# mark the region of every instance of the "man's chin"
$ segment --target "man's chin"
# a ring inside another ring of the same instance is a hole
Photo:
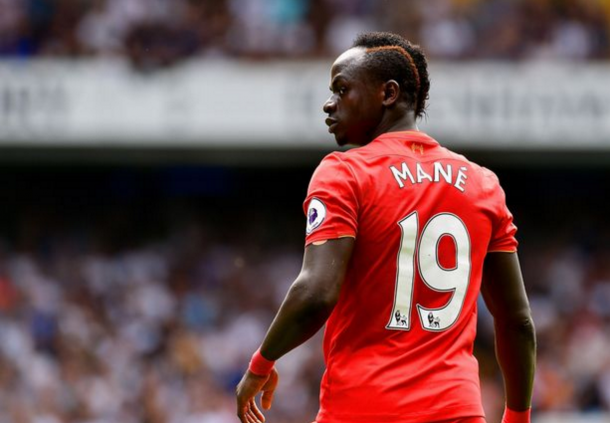
[[[342,147],[345,146],[349,144],[349,140],[344,136],[341,134],[336,134],[335,132],[334,137],[336,142],[338,146]]]

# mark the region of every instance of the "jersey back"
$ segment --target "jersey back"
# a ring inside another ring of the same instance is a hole
[[[483,415],[477,362],[473,355],[477,313],[477,298],[480,291],[483,263],[487,253],[493,251],[516,252],[515,227],[497,178],[492,172],[441,146],[429,136],[417,131],[385,133],[366,146],[343,153],[332,153],[323,160],[312,177],[304,207],[307,217],[307,244],[348,236],[355,237],[354,248],[338,302],[326,325],[324,343],[326,370],[321,384],[320,407],[316,422],[390,422],[399,421],[428,422],[458,417]]]

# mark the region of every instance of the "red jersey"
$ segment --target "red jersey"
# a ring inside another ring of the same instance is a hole
[[[484,258],[489,251],[515,252],[517,244],[512,216],[505,204],[505,196],[494,173],[441,146],[429,136],[415,130],[383,134],[368,145],[342,153],[336,152],[326,156],[313,175],[304,206],[307,217],[307,244],[347,236],[355,238],[355,246],[338,302],[326,325],[324,343],[326,370],[321,385],[319,423],[352,422],[427,422],[467,416],[483,416],[477,361],[473,355],[477,316],[477,298],[480,290]]]

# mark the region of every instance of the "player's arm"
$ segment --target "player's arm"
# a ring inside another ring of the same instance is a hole
[[[354,238],[347,237],[328,241],[320,245],[310,245],[306,247],[304,257],[302,270],[292,285],[272,324],[261,346],[261,355],[270,360],[276,360],[313,336],[325,323],[337,302],[354,244]]]
[[[254,401],[254,397],[263,390],[262,406],[266,409],[270,407],[274,390],[277,384],[277,373],[273,368],[273,362],[312,337],[324,324],[336,305],[354,245],[354,238],[346,237],[325,242],[319,246],[311,244],[305,248],[302,270],[290,288],[282,304],[248,370],[237,387],[237,414],[243,423],[263,422],[263,418]]]
[[[504,422],[524,422],[529,421],[529,412],[531,405],[536,354],[536,339],[535,330],[527,297],[517,254],[513,253],[496,252],[488,254],[485,260],[482,287],[482,293],[486,304],[494,319],[496,354],[503,375],[506,395],[506,408]]]

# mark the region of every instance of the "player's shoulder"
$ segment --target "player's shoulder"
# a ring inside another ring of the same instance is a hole
[[[325,169],[352,170],[355,165],[364,159],[362,153],[359,148],[357,148],[344,151],[334,151],[328,154],[323,158],[318,166],[318,169]]]
[[[470,166],[471,171],[468,177],[476,179],[481,190],[485,192],[494,192],[500,190],[501,188],[499,179],[495,172],[486,167],[479,164],[469,159],[465,156],[445,148],[447,155],[452,159]]]
[[[469,159],[462,155],[458,155],[465,161],[469,164],[472,169],[478,176],[484,180],[491,182],[498,183],[499,181],[498,177],[492,170]],[[458,153],[453,153],[456,154]]]
[[[345,156],[349,151],[349,150],[344,152],[340,151],[334,151],[329,153],[321,159],[321,164],[324,163],[337,163],[342,162],[345,160]]]
[[[500,182],[498,177],[495,172],[479,164],[474,162],[470,162],[473,168],[479,176],[480,182],[482,188],[491,190],[495,190],[500,187]]]
[[[312,179],[315,180],[319,180],[334,179],[339,176],[342,179],[353,176],[353,171],[349,163],[349,159],[346,155],[347,152],[334,151],[326,155],[320,162],[314,171]]]
[[[318,166],[317,170],[330,168],[341,167],[345,166],[346,159],[345,154],[346,152],[334,151],[330,153],[323,157]]]
[[[497,193],[503,193],[498,176],[490,169],[475,162],[468,160],[472,170],[475,175],[479,186],[482,192],[488,195],[493,195]]]

